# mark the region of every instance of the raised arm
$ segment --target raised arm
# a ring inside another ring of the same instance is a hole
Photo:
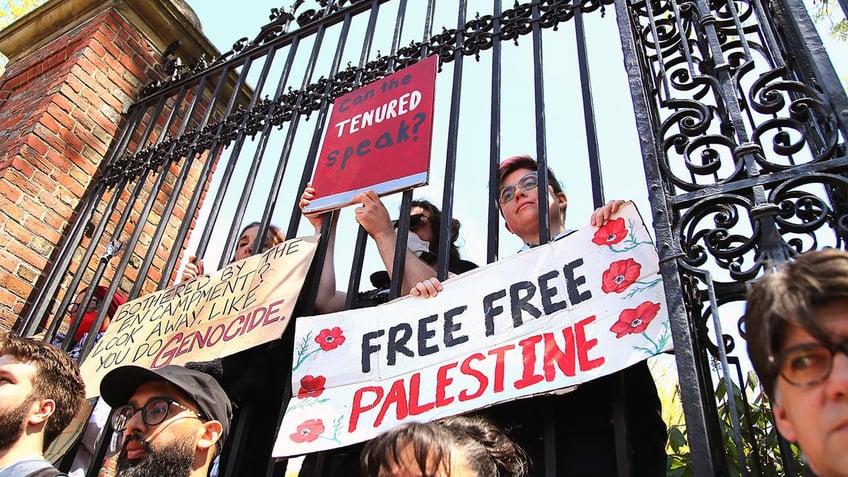
[[[323,263],[315,305],[315,311],[319,313],[328,313],[343,310],[347,293],[336,290],[334,263],[334,245],[338,215],[336,214],[330,228],[327,251]],[[309,205],[315,194],[315,190],[309,182],[302,195],[298,206],[302,209]],[[316,233],[320,233],[323,225],[325,214],[303,214],[314,227]]]
[[[359,195],[355,200],[363,205],[355,210],[356,219],[374,240],[378,248],[379,253],[390,276],[393,272],[395,248],[397,240],[397,233],[392,225],[388,211],[378,196],[375,191],[368,191]],[[407,248],[401,290],[410,290],[415,284],[436,277],[436,270],[417,257]]]

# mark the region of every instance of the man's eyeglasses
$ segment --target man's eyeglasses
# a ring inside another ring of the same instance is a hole
[[[809,343],[794,346],[785,350],[778,355],[779,374],[791,384],[798,386],[811,386],[826,380],[832,371],[834,356],[838,351],[848,356],[848,341],[838,344]]]
[[[137,412],[141,411],[144,424],[148,426],[155,426],[160,424],[168,417],[170,405],[173,405],[185,410],[193,412],[196,418],[203,419],[204,415],[200,414],[172,399],[166,398],[157,398],[147,402],[142,408],[135,408],[130,405],[125,405],[114,409],[111,415],[111,423],[115,431],[121,431],[125,430],[128,422]]]
[[[410,217],[410,223],[409,228],[414,229],[420,226],[429,222],[429,217],[422,213],[417,214],[412,214]],[[397,228],[400,221],[396,220],[392,222],[393,228]]]
[[[505,186],[500,189],[499,198],[501,204],[505,204],[511,201],[515,196],[516,192],[516,188],[522,191],[526,192],[536,188],[538,185],[537,171],[533,171],[528,173],[521,177],[517,183]]]
[[[101,303],[101,300],[93,296],[86,306],[86,312],[97,311]],[[67,315],[74,315],[82,305],[82,303],[71,303],[68,307],[66,311]]]

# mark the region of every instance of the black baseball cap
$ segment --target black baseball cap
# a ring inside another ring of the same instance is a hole
[[[165,381],[177,387],[189,396],[207,418],[219,421],[222,426],[220,442],[225,443],[227,437],[232,417],[232,407],[230,399],[216,379],[211,375],[204,372],[175,365],[171,365],[156,369],[149,369],[142,367],[129,365],[116,368],[106,374],[100,384],[101,397],[112,407],[122,406],[126,404],[140,385],[152,381]]]

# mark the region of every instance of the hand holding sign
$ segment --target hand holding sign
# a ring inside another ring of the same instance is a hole
[[[369,190],[357,196],[356,199],[362,206],[355,209],[355,219],[366,231],[372,237],[389,234],[394,238],[394,231],[389,213],[385,206],[375,191]]]

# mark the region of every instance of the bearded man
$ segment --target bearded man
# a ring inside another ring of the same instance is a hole
[[[179,366],[168,366],[153,370],[135,366],[123,366],[106,373],[101,383],[101,396],[113,408],[111,422],[116,432],[123,431],[122,447],[117,459],[117,477],[198,477],[208,475],[210,465],[226,440],[232,417],[232,408],[230,400],[216,379],[207,373]]]
[[[85,387],[76,362],[60,349],[50,344],[9,333],[0,333],[0,477],[34,477],[62,475],[41,454],[68,425],[79,411],[85,392]]]

